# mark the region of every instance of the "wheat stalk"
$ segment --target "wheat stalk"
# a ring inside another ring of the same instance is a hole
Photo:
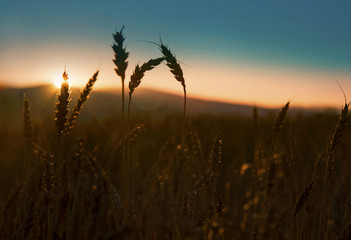
[[[49,201],[52,188],[54,187],[54,160],[54,156],[48,153],[44,152],[43,154],[42,152],[42,185],[47,197],[48,202]]]
[[[344,93],[345,99],[345,104],[341,112],[338,122],[332,135],[330,143],[328,148],[327,153],[326,167],[323,181],[322,190],[322,194],[320,210],[319,219],[318,236],[319,240],[322,233],[322,222],[324,202],[325,198],[329,199],[332,195],[334,188],[334,175],[335,153],[335,148],[340,142],[347,124],[348,118],[348,110],[350,103],[347,103],[345,94]],[[325,187],[325,183],[328,176],[329,183],[329,193],[331,194],[326,194]],[[331,201],[329,201],[327,211],[330,212],[331,210]],[[327,224],[327,233],[329,228]],[[329,218],[329,215],[326,216]]]
[[[272,187],[274,186],[274,181],[276,174],[276,170],[278,166],[277,161],[277,156],[273,155],[272,155],[270,160],[269,163],[268,169],[267,182],[267,197],[266,202],[267,206],[269,204]]]
[[[140,85],[141,81],[144,76],[145,72],[151,70],[155,67],[159,65],[164,59],[162,56],[161,58],[157,58],[151,59],[140,66],[137,64],[132,75],[131,74],[129,85],[129,96],[131,99],[132,94],[136,88]]]
[[[287,114],[289,108],[290,102],[288,101],[282,108],[277,117],[274,124],[273,129],[270,158],[269,161],[267,168],[267,186],[266,201],[266,205],[270,204],[269,203],[270,198],[271,190],[274,185],[274,181],[278,164],[277,163],[277,157],[275,154],[275,134],[277,134],[282,127]]]
[[[257,133],[258,127],[258,110],[257,106],[254,106],[252,110],[252,119],[253,131],[255,138]]]
[[[130,133],[129,135],[130,127],[130,113],[132,94],[136,88],[140,85],[141,81],[144,76],[145,72],[151,70],[155,67],[159,65],[164,59],[165,58],[154,58],[156,59],[151,59],[145,63],[140,66],[137,64],[132,75],[131,74],[129,85],[129,98],[128,102],[127,123],[127,132],[128,130],[127,139],[127,158],[126,162],[127,172],[127,182],[126,186],[127,190],[127,202],[129,201],[130,187],[130,170],[131,172],[130,165]]]
[[[171,72],[174,76],[177,81],[180,82],[184,89],[185,89],[186,85],[185,84],[185,80],[183,76],[183,72],[177,60],[175,55],[171,52],[172,51],[161,42],[159,46],[160,50],[162,53],[167,63],[166,64],[170,69]]]
[[[121,77],[121,98],[122,98],[121,102],[122,108],[121,107],[122,114],[121,127],[123,136],[125,133],[125,89],[124,91],[125,86],[124,81],[125,83],[125,73],[128,66],[128,61],[127,61],[129,54],[124,46],[124,42],[125,38],[124,39],[123,32],[124,26],[123,26],[120,31],[113,34],[114,42],[112,46],[112,48],[114,52],[114,57],[113,61],[116,67],[115,70],[116,74]],[[125,175],[127,171],[126,146],[126,142],[124,142],[123,145],[123,161],[125,165],[125,171],[124,169]],[[127,178],[128,177],[126,174],[125,178],[125,196],[128,200]],[[125,204],[129,204],[127,199]]]
[[[334,175],[335,155],[335,150],[336,146],[340,143],[342,137],[345,129],[348,123],[348,110],[349,104],[345,103],[345,104],[341,112],[338,122],[336,126],[333,134],[331,138],[331,141],[329,145],[327,157],[327,164],[329,183],[329,189],[332,194],[334,187]]]
[[[300,210],[301,210],[305,203],[308,199],[308,198],[312,191],[314,187],[315,181],[313,180],[305,186],[304,190],[299,196],[295,206],[294,217],[296,217],[296,216]]]
[[[23,109],[24,131],[24,135],[28,146],[30,146],[33,144],[32,141],[32,122],[30,113],[29,102],[27,97],[26,94],[24,94],[23,101],[24,106]]]
[[[158,45],[160,50],[164,57],[166,61],[166,64],[177,81],[180,82],[183,88],[184,99],[183,114],[183,141],[185,137],[185,131],[186,111],[186,87],[185,80],[183,76],[183,72],[181,67],[177,60],[176,56],[172,53],[170,49],[164,45],[161,41]]]
[[[275,123],[273,129],[273,133],[277,133],[282,127],[287,113],[289,108],[290,102],[288,101],[282,108],[278,115],[277,119],[276,117]]]
[[[63,82],[62,82],[59,95],[57,96],[58,100],[58,102],[56,105],[56,110],[57,108],[55,122],[56,124],[58,137],[59,141],[65,129],[65,125],[67,120],[68,106],[69,100],[70,102],[69,96],[70,94],[68,81],[68,76],[65,69],[63,76]]]
[[[295,202],[301,204],[301,208],[304,203],[305,200],[299,200],[298,195],[298,186],[299,186],[297,177],[298,171],[297,167],[300,161],[299,158],[299,153],[295,136],[294,135],[292,129],[290,131],[289,137],[290,155],[292,167],[293,174],[294,192],[295,198]],[[296,240],[299,240],[300,235],[299,230],[300,228],[299,219],[298,215],[296,218],[297,211],[299,210],[296,210],[294,216],[295,216],[296,236]],[[297,206],[299,205],[296,205],[296,209],[298,209]]]
[[[156,45],[160,48],[159,49],[164,57],[164,59],[166,62],[166,64],[177,81],[180,82],[183,88],[184,101],[183,108],[183,142],[185,138],[185,133],[186,113],[186,87],[185,80],[184,78],[182,69],[176,57],[168,47],[164,45],[161,39],[159,44],[151,41],[145,41]]]
[[[124,46],[124,42],[125,38],[124,39],[123,33],[124,25],[118,33],[116,30],[116,32],[113,36],[115,42],[113,43],[112,48],[114,52],[114,57],[113,61],[116,67],[115,70],[116,74],[121,77],[122,91],[122,117],[124,120],[124,108],[125,110],[124,103],[124,89],[125,73],[128,66],[128,61],[127,61],[129,54]]]
[[[347,240],[351,239],[351,224],[349,221],[345,226],[343,230],[338,239],[339,240]]]
[[[87,83],[85,87],[81,92],[80,96],[78,100],[66,123],[65,134],[66,135],[70,134],[72,131],[76,123],[79,116],[81,110],[84,104],[87,100],[89,97],[89,95],[92,90],[94,83],[96,82],[99,71],[97,71]]]

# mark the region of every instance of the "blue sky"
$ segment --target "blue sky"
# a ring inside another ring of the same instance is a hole
[[[251,68],[274,71],[276,70],[297,73],[318,75],[324,73],[331,78],[338,77],[348,91],[351,69],[351,1],[208,1],[185,1],[66,1],[1,1],[0,6],[0,70],[5,73],[0,79],[4,83],[25,84],[34,80],[35,74],[28,74],[25,80],[14,72],[17,58],[22,57],[21,66],[31,66],[32,71],[35,66],[33,62],[37,61],[38,71],[46,66],[45,63],[60,64],[74,65],[80,59],[85,59],[87,67],[101,65],[107,68],[112,54],[109,46],[112,42],[111,34],[124,24],[127,47],[131,52],[131,67],[140,60],[159,54],[156,47],[137,40],[158,41],[159,36],[172,48],[180,60],[190,66],[190,72],[206,69],[211,66],[217,69],[225,68],[229,70],[234,68],[247,69]],[[111,72],[105,74],[107,85],[112,77]],[[98,58],[91,62],[86,61],[89,56]],[[38,54],[41,48],[45,52],[51,51],[52,55],[45,53]],[[241,100],[227,96],[226,101]],[[313,80],[316,84],[322,84],[324,80]],[[167,90],[171,90],[175,86],[170,86]],[[53,62],[55,55],[58,60]]]

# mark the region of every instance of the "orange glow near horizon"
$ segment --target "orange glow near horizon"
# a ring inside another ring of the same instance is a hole
[[[292,106],[307,107],[337,107],[342,106],[344,98],[334,79],[338,79],[346,93],[351,93],[351,86],[348,82],[348,74],[341,74],[333,76],[327,75],[321,72],[300,72],[264,69],[236,68],[229,68],[221,67],[215,68],[208,72],[208,66],[204,65],[190,68],[183,67],[186,82],[188,97],[214,101],[220,101],[228,103],[235,103],[253,105],[264,107],[279,107],[288,101],[292,100]],[[134,96],[137,97],[139,89],[145,88],[159,90],[178,95],[182,95],[182,89],[180,85],[173,77],[165,65],[160,68],[146,73],[139,88],[135,90]],[[121,82],[120,78],[116,76],[111,65],[111,70],[105,68],[101,70],[94,89],[99,90],[107,90],[116,89],[121,87]],[[69,73],[69,87],[82,88],[91,77],[89,73],[72,70]],[[50,74],[52,83],[56,88],[60,88],[62,83],[62,65],[60,69]],[[28,82],[27,80],[26,84],[19,84],[18,87],[44,84],[48,84],[48,81],[38,81]],[[125,84],[126,91],[128,91],[128,83],[129,79],[127,76]]]
[[[292,106],[309,107],[334,107],[338,108],[344,104],[344,98],[335,80],[339,81],[349,99],[351,91],[350,73],[346,72],[309,69],[295,69],[291,67],[279,67],[271,65],[261,65],[233,60],[224,60],[207,57],[181,56],[180,60],[188,65],[182,65],[186,82],[188,96],[209,100],[237,103],[269,107],[280,107],[288,101],[292,99]],[[112,61],[113,55],[109,45],[97,50],[101,53],[89,52],[84,49],[70,49],[57,47],[55,52],[38,45],[38,49],[31,51],[25,49],[5,50],[1,57],[10,61],[2,61],[0,68],[0,83],[5,86],[24,87],[45,84],[53,84],[58,87],[62,78],[63,68],[66,64],[69,75],[70,87],[83,88],[96,70],[100,71],[94,90],[103,89],[120,88],[121,84],[120,78],[116,76]],[[182,89],[179,83],[173,77],[166,66],[164,64],[147,73],[133,95],[137,97],[139,88],[150,88],[175,94],[182,95]],[[127,70],[125,86],[127,92],[129,78],[136,64],[148,60],[151,56],[131,56]],[[27,59],[19,58],[18,54],[27,56]],[[160,53],[156,52],[149,55],[153,56]],[[130,49],[131,53],[139,51]],[[35,63],[32,59],[38,59]],[[98,59],[104,59],[100,63]],[[21,65],[21,71],[17,70]]]

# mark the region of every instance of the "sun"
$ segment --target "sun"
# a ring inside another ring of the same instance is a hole
[[[61,76],[55,77],[53,81],[53,86],[56,86],[54,87],[60,89],[62,84],[64,80],[63,81],[62,74]],[[69,86],[71,86],[71,79],[68,79],[67,81]]]
[[[58,78],[55,78],[53,84],[56,88],[60,88],[63,80]]]

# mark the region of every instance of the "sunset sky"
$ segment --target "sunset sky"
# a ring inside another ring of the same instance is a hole
[[[121,83],[114,73],[112,42],[112,33],[125,25],[126,48],[130,53],[128,77],[136,64],[161,55],[156,46],[142,41],[143,40],[158,42],[160,36],[165,44],[169,46],[183,64],[183,69],[189,96],[208,99],[276,107],[291,99],[296,106],[328,106],[341,107],[344,102],[343,96],[335,80],[339,81],[350,101],[351,98],[351,1],[326,1],[322,0],[286,1],[193,1],[189,0],[167,1],[35,1],[0,1],[0,84],[19,87],[53,83],[59,79],[66,64],[73,86],[82,86],[98,68],[101,72],[96,87],[101,88],[119,88]],[[153,88],[174,93],[182,94],[182,88],[164,65],[145,75],[141,88]]]

